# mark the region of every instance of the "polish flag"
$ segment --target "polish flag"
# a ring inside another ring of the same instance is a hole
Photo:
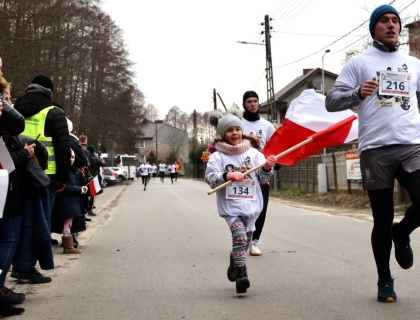
[[[15,168],[13,161],[9,152],[4,142],[2,137],[0,137],[0,169],[4,169],[8,171],[9,175]]]
[[[88,185],[91,196],[94,197],[99,193],[101,189],[100,184],[98,178],[98,176],[96,176],[90,181],[89,181]]]
[[[312,89],[306,89],[298,97],[292,101],[285,117],[284,121],[271,137],[267,143],[263,151],[266,156],[271,155],[277,155],[284,153],[277,162],[284,165],[291,165],[312,155],[328,147],[339,145],[352,141],[358,138],[358,123],[356,114],[350,110],[335,112],[328,112],[325,107],[325,96],[317,93]],[[301,145],[292,151],[290,149],[300,144]]]

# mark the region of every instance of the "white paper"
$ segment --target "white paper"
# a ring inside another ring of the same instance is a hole
[[[10,174],[15,168],[13,161],[7,148],[4,142],[2,137],[0,137],[0,169],[6,169]]]
[[[3,216],[4,205],[5,205],[7,195],[9,183],[9,175],[7,170],[2,169],[1,171],[0,169],[0,218],[4,217]]]

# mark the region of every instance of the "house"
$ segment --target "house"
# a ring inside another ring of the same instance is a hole
[[[303,74],[295,79],[275,94],[275,111],[278,124],[282,123],[285,117],[286,112],[292,100],[298,97],[302,91],[312,87],[317,92],[323,94],[322,81],[322,68],[317,68],[315,69],[303,69]],[[326,94],[333,86],[338,76],[337,74],[328,71],[324,69],[324,82],[325,88],[324,93]],[[267,118],[267,101],[261,103],[259,112],[263,117]]]
[[[408,39],[409,45],[409,55],[414,56],[418,58],[420,58],[420,20],[416,21],[408,24],[403,27],[408,28],[408,33],[409,41]]]
[[[155,154],[157,159],[166,163],[169,156],[173,154],[177,160],[182,163],[189,163],[189,146],[188,148],[189,141],[187,132],[167,124],[160,120],[153,122],[145,119],[140,123],[142,135],[136,145],[138,162],[148,161],[151,152]]]

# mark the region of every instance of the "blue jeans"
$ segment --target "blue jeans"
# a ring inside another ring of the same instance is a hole
[[[0,268],[2,272],[0,276],[0,288],[4,288],[7,273],[10,268],[17,249],[20,240],[21,232],[21,215],[17,215],[19,216],[3,217],[0,221]]]

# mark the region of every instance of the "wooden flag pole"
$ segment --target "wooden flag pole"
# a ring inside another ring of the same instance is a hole
[[[294,146],[288,149],[277,155],[276,156],[277,159],[282,157],[309,143],[310,142],[314,140],[311,136],[310,138],[309,138]],[[210,195],[215,192],[224,188],[233,182],[235,182],[231,180],[230,180],[211,190],[206,194]],[[253,168],[243,173],[245,175],[249,174],[263,167],[266,163],[267,162],[264,162]]]

